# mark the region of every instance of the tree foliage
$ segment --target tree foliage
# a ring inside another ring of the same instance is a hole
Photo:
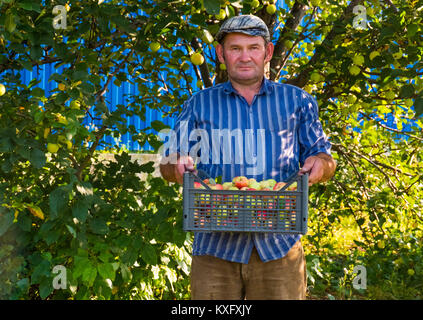
[[[276,51],[268,70],[268,78],[304,88],[318,99],[323,126],[331,141],[339,169],[330,184],[312,186],[310,200],[310,233],[304,238],[308,255],[310,295],[346,298],[357,295],[373,298],[420,298],[423,267],[421,256],[422,230],[422,155],[423,71],[422,64],[423,44],[422,1],[284,1],[272,15],[268,9],[275,1],[219,1],[215,0],[179,1],[31,1],[0,0],[0,82],[6,86],[6,93],[0,97],[0,259],[2,266],[0,296],[8,298],[71,298],[80,299],[189,298],[188,282],[190,237],[181,232],[181,200],[178,187],[153,176],[153,163],[132,164],[126,152],[118,152],[115,162],[99,162],[96,150],[100,147],[112,150],[116,145],[104,143],[104,137],[128,134],[142,146],[147,142],[157,150],[161,143],[155,133],[165,126],[158,120],[143,130],[127,125],[127,116],[145,120],[147,107],[160,111],[166,116],[177,114],[186,98],[198,90],[226,80],[226,72],[215,58],[213,38],[225,18],[242,13],[255,13],[269,25]],[[125,82],[136,84],[137,94],[125,96],[124,103],[112,110],[105,96],[106,91]],[[351,287],[353,265],[366,265],[369,289],[357,293]],[[52,66],[56,71],[45,85],[36,77],[27,85],[21,77],[21,70],[36,70]],[[53,290],[54,265],[65,265],[68,278],[68,290]],[[53,28],[59,14],[52,11],[58,4],[65,7],[66,29]],[[196,51],[206,58],[200,66],[191,64],[190,57]],[[136,174],[147,174],[145,181]],[[92,123],[90,131],[84,123]]]

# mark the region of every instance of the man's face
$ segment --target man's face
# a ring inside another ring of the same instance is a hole
[[[243,85],[252,84],[262,80],[264,73],[265,64],[271,59],[273,52],[273,45],[270,41],[266,46],[264,39],[259,36],[252,36],[240,33],[231,33],[225,36],[223,45],[219,44],[216,48],[217,55],[221,63],[225,63],[230,80]]]

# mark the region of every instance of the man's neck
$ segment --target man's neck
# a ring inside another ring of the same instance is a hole
[[[245,98],[249,105],[251,105],[255,95],[259,93],[262,83],[263,79],[259,81],[254,83],[248,84],[244,84],[232,81],[231,82],[231,83],[233,87],[238,93],[239,94]]]

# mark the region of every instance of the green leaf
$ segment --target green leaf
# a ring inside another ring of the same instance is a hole
[[[5,23],[5,27],[8,32],[12,33],[15,31],[16,27],[15,15],[10,12],[10,10],[7,10],[6,13]]]
[[[0,236],[2,236],[10,227],[13,223],[14,219],[14,212],[11,210],[4,207],[0,207]]]
[[[30,153],[29,159],[33,166],[38,169],[42,168],[45,165],[46,161],[46,157],[44,152],[38,149],[32,149]]]
[[[40,284],[39,289],[40,296],[42,299],[46,299],[53,291],[52,282],[50,278],[44,278]]]
[[[66,225],[66,227],[73,237],[74,238],[76,238],[77,237],[75,229],[71,226],[70,225]]]
[[[215,15],[219,14],[220,10],[220,1],[218,0],[204,0],[204,7],[208,14]]]
[[[152,265],[156,265],[157,263],[157,256],[155,248],[150,244],[149,243],[145,243],[142,248],[141,251],[141,258],[148,264]]]
[[[72,208],[72,213],[73,217],[77,218],[80,222],[84,223],[86,220],[88,214],[89,204],[84,200],[77,200]]]
[[[51,193],[49,197],[49,202],[51,213],[53,219],[57,217],[67,206],[69,198],[68,192],[64,190],[64,188],[63,187],[59,187],[54,190]]]
[[[416,118],[423,114],[423,97],[417,97],[414,102],[414,106],[416,114]]]
[[[97,267],[98,272],[103,279],[109,279],[113,281],[114,281],[115,277],[115,272],[111,263],[101,263],[103,264],[99,264]]]
[[[109,232],[109,228],[104,220],[100,218],[94,218],[89,222],[89,226],[90,226],[92,232],[103,235],[108,233]]]
[[[409,98],[413,96],[415,91],[415,89],[413,85],[412,84],[408,84],[401,87],[400,94],[401,98]]]
[[[88,288],[89,287],[92,287],[97,275],[97,269],[90,264],[85,268],[85,269],[82,274],[82,280],[87,283]]]

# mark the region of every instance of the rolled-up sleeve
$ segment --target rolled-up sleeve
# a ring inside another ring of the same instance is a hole
[[[300,156],[299,159],[302,167],[306,158],[321,153],[331,154],[331,145],[326,135],[323,130],[322,125],[319,118],[317,101],[311,95],[303,93],[302,98],[302,106],[301,119],[299,129]]]

